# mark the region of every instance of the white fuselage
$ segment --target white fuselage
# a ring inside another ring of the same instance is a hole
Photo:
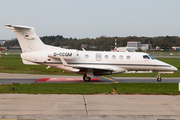
[[[81,51],[70,49],[65,49],[48,45],[45,45],[36,34],[34,28],[32,27],[17,25],[5,25],[6,28],[10,29],[15,33],[17,37],[23,53],[21,55],[24,64],[34,64],[45,65],[49,67],[54,67],[72,72],[84,75],[83,79],[86,81],[90,81],[90,77],[95,76],[106,75],[116,73],[122,73],[130,71],[157,71],[160,73],[171,73],[178,70],[173,66],[168,64],[157,60],[148,54],[144,53],[136,52],[116,52],[94,51]]]
[[[112,68],[112,73],[122,73],[128,71],[152,71],[169,72],[178,71],[176,70],[178,69],[173,66],[163,62],[156,59],[151,58],[148,53],[134,52],[117,52],[89,51],[85,51],[69,50],[67,48],[66,52],[60,52],[65,50],[57,50],[57,49],[53,51],[52,50],[40,51],[31,52],[27,53],[22,53],[21,57],[25,62],[23,63],[28,64],[32,64],[32,63],[50,66],[66,70],[73,72],[73,69],[80,68],[87,68],[92,69],[90,68],[101,69],[106,69],[111,70]],[[60,56],[64,57],[64,58],[70,67],[64,66],[59,58]],[[75,51],[76,55],[68,56],[69,55]],[[143,56],[148,56],[149,58],[150,59],[144,58],[143,57]],[[75,73],[81,72],[75,70]],[[52,55],[56,52],[56,56]],[[65,57],[66,57],[70,57],[66,59]],[[86,74],[84,73],[79,73],[82,74]],[[119,71],[116,69],[120,69]]]

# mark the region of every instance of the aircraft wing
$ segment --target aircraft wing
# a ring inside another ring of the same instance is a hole
[[[90,69],[90,71],[94,70],[95,73],[97,71],[101,73],[103,72],[118,73],[122,73],[128,71],[126,69],[118,67],[111,65],[106,66],[108,65],[90,65],[86,64],[82,65],[70,65],[61,57],[59,57],[63,65],[67,67],[71,67],[77,69],[81,70],[80,71],[80,72],[86,70],[84,71],[89,71]]]
[[[96,66],[88,65],[72,65],[74,66],[70,66],[77,69],[92,69],[97,70],[110,71],[113,73],[122,73],[126,71],[126,69],[117,67],[115,66],[109,66],[95,65]]]

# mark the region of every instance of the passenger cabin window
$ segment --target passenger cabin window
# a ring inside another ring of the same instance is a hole
[[[110,57],[107,55],[105,55],[105,59],[108,59]]]
[[[143,59],[150,59],[148,55],[143,55]]]
[[[116,56],[114,55],[112,55],[112,59],[116,59]]]
[[[130,56],[127,56],[127,59],[130,59]]]
[[[123,59],[123,56],[121,55],[120,54],[119,59]]]
[[[86,53],[85,58],[88,59],[89,57],[88,53],[87,55]]]
[[[101,60],[101,55],[102,54],[98,53],[96,55],[96,60],[99,61]]]

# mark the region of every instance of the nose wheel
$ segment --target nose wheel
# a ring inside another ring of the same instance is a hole
[[[161,77],[158,77],[157,80],[159,82],[161,82],[162,78],[161,80]]]
[[[161,82],[162,78],[161,80],[160,74],[158,74],[157,81],[160,82]]]
[[[91,78],[86,75],[85,76],[84,74],[83,79],[85,82],[89,82]]]

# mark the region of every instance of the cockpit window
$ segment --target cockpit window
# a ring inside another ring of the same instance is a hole
[[[156,60],[153,56],[149,55],[150,58],[154,60]]]
[[[150,59],[148,55],[143,55],[143,59]]]

